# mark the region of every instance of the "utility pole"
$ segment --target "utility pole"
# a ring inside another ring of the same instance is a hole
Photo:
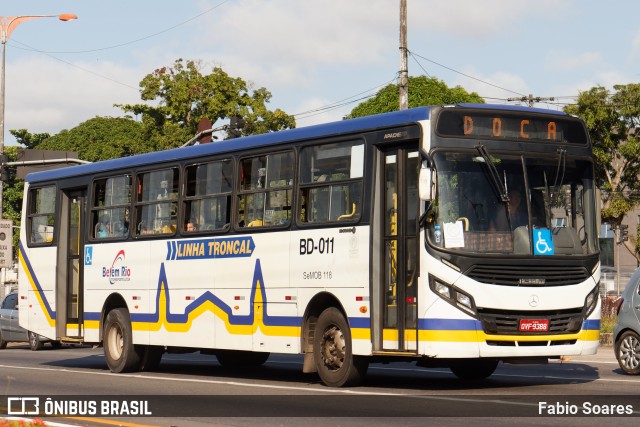
[[[399,83],[399,109],[404,110],[408,109],[408,61],[407,38],[407,4],[406,0],[400,0],[400,60]]]
[[[535,102],[549,101],[553,101],[556,99],[553,97],[535,97],[531,94],[527,95],[529,96],[524,96],[517,98],[508,98],[507,101],[512,102],[516,101],[527,102],[529,107],[533,107]]]

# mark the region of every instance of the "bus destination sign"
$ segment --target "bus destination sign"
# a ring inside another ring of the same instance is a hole
[[[483,139],[513,140],[543,142],[566,143],[586,145],[588,139],[584,128],[580,122],[576,120],[564,119],[556,117],[548,118],[543,115],[510,115],[503,112],[497,113],[481,111],[448,111],[444,110],[439,116],[437,124],[437,131],[441,136],[456,137],[469,137]]]

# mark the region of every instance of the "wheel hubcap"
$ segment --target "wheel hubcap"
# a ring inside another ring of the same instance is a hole
[[[325,365],[332,370],[337,370],[341,368],[344,362],[346,350],[346,345],[343,333],[339,328],[334,325],[324,331],[321,347],[322,358]]]
[[[109,352],[113,359],[118,359],[121,357],[124,344],[122,330],[116,325],[114,325],[110,328],[108,336]]]
[[[628,370],[632,370],[637,369],[640,364],[640,341],[632,336],[628,336],[620,343],[619,354],[619,359],[624,368]]]

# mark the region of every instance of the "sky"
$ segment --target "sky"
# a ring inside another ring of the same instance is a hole
[[[77,14],[78,20],[63,22],[53,17],[27,21],[14,30],[6,44],[5,145],[17,144],[8,130],[25,129],[33,133],[47,132],[53,135],[97,116],[123,117],[124,112],[113,104],[140,103],[139,82],[156,68],[172,65],[178,58],[200,61],[205,74],[218,65],[230,75],[251,82],[255,88],[266,87],[272,94],[269,109],[279,108],[295,116],[298,127],[339,120],[361,102],[389,83],[396,83],[400,66],[399,35],[399,0],[125,0],[1,0],[0,16]],[[557,110],[575,101],[579,93],[598,85],[608,87],[640,81],[640,3],[635,0],[614,0],[607,2],[588,0],[408,0],[408,25],[409,75],[428,75],[479,94],[489,103],[517,104],[506,100],[530,95],[556,98],[535,106]]]

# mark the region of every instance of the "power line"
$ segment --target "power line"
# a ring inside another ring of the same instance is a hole
[[[233,0],[225,0],[199,14],[192,17],[184,21],[167,28],[160,31],[134,40],[114,45],[94,49],[74,51],[43,51],[30,47],[30,50],[41,53],[60,54],[70,54],[89,53],[108,50],[122,47],[140,42],[157,36],[173,30],[177,28],[193,21],[211,12],[221,6]]]
[[[326,105],[325,106],[294,114],[292,116],[302,119],[310,117],[329,111],[340,108],[353,103],[368,99],[376,95],[377,94],[372,94],[355,99],[354,98],[364,94],[378,89],[382,87],[385,87],[393,82],[397,79],[397,73],[392,79],[369,89]],[[298,117],[303,116],[305,117]]]
[[[486,81],[472,76],[454,69],[445,65],[439,63],[416,53],[410,51],[411,56],[416,56],[422,59],[432,63],[448,70],[456,73],[466,77],[488,85],[508,92],[523,96],[527,96],[525,94],[502,87]]]
[[[48,52],[41,51],[34,49],[30,49],[36,52],[40,53],[50,58],[70,66],[98,77],[112,82],[125,87],[133,89],[139,92],[139,88],[137,88],[125,83],[123,83],[107,76],[102,75],[86,68],[77,65],[54,56],[49,54]],[[17,42],[30,48],[30,46],[25,44],[21,42]]]

